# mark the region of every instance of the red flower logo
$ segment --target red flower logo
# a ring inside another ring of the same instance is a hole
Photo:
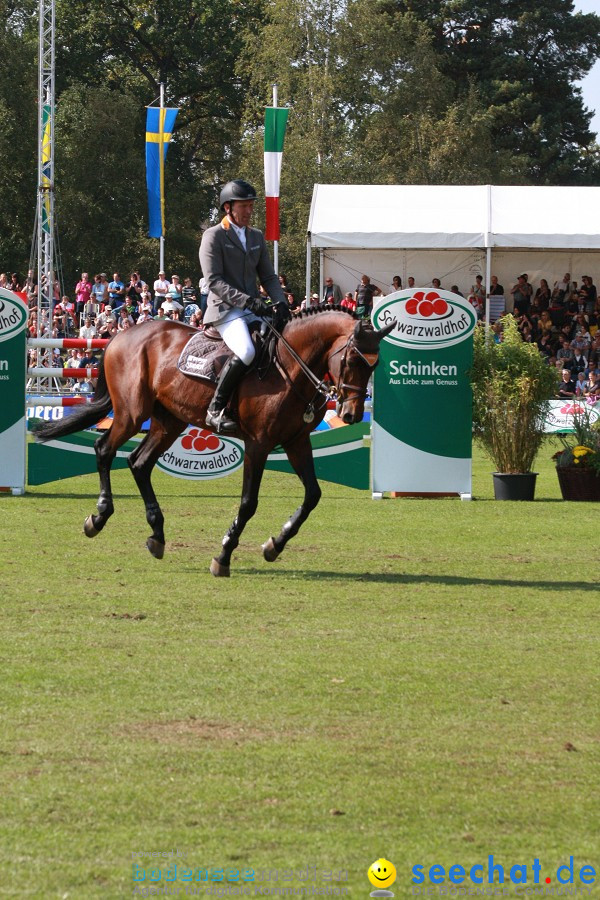
[[[186,450],[194,450],[198,452],[202,452],[206,450],[213,451],[220,449],[222,442],[218,437],[208,430],[200,430],[196,428],[192,428],[181,440],[182,447]]]
[[[584,407],[577,403],[572,403],[567,402],[562,408],[561,406],[560,412],[565,415],[580,415],[585,412]]]
[[[418,315],[429,319],[432,315],[439,316],[443,316],[447,314],[449,309],[448,303],[435,291],[417,291],[410,299],[406,301],[405,310],[410,315]]]

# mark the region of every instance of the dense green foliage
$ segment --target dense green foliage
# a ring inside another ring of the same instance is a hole
[[[177,0],[57,0],[56,205],[65,281],[68,290],[81,267],[94,271],[140,267],[148,279],[156,271],[157,243],[148,238],[144,170],[144,106],[157,101],[160,81],[165,82],[167,103],[181,107],[166,170],[167,212],[167,266],[198,274],[197,247],[203,224],[213,215],[218,183],[239,173],[262,186],[262,120],[273,82],[278,81],[280,102],[291,107],[282,177],[282,217],[281,266],[297,284],[302,279],[305,230],[313,183],[482,183],[595,184],[600,174],[599,152],[575,81],[586,74],[600,54],[600,17],[573,13],[571,0],[552,0],[542,5],[529,0],[453,0],[322,0],[190,0],[185,5]],[[28,259],[35,207],[37,22],[35,0],[0,0],[0,111],[4,123],[0,136],[0,235],[4,268],[24,270]]]
[[[539,352],[536,345],[523,341],[514,317],[507,314],[496,324],[503,339],[498,343],[482,327],[477,329],[474,336],[474,354],[472,372],[474,433],[500,473],[529,473],[545,436],[543,424],[549,407],[549,400],[555,395],[558,385],[558,373]]]

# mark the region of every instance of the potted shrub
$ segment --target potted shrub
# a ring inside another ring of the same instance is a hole
[[[544,423],[550,403],[557,390],[557,374],[555,369],[549,366],[535,345],[523,341],[513,315],[506,315],[496,322],[493,335],[480,327],[474,335],[474,358],[472,372],[474,436],[489,455],[496,468],[494,475],[495,499],[533,500],[537,473],[532,472],[533,464],[545,434]]]
[[[554,454],[561,493],[564,500],[587,501],[600,501],[600,423],[590,407],[580,405],[573,417],[574,427],[573,434],[561,435],[563,449]]]

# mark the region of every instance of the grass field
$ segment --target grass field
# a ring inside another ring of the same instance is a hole
[[[475,458],[475,501],[371,500],[371,495],[324,483],[324,500],[275,565],[262,561],[259,545],[279,528],[300,500],[299,483],[291,476],[266,473],[259,508],[233,558],[231,580],[211,578],[207,566],[237,508],[241,477],[192,485],[158,473],[154,480],[166,517],[167,553],[160,563],[147,554],[144,509],[128,471],[114,474],[116,516],[93,542],[81,534],[82,519],[95,508],[97,477],[87,476],[33,489],[23,498],[0,499],[0,568],[3,589],[1,718],[0,897],[133,897],[132,853],[180,850],[184,864],[245,871],[317,869],[316,886],[346,886],[351,897],[368,897],[367,866],[382,855],[396,864],[395,897],[411,897],[412,866],[487,864],[489,853],[506,868],[540,859],[542,881],[573,855],[576,874],[586,862],[598,869],[599,635],[598,505],[563,503],[547,446],[540,457],[537,500],[529,505],[493,502],[489,462]],[[322,871],[347,872],[346,882],[323,882]]]

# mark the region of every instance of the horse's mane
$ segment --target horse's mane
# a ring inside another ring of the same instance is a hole
[[[361,317],[359,316],[353,311],[345,307],[338,305],[328,305],[321,305],[304,310],[297,314],[293,315],[290,325],[291,324],[296,321],[313,317],[313,316],[325,313],[342,313],[349,316],[355,320],[360,320]]]

